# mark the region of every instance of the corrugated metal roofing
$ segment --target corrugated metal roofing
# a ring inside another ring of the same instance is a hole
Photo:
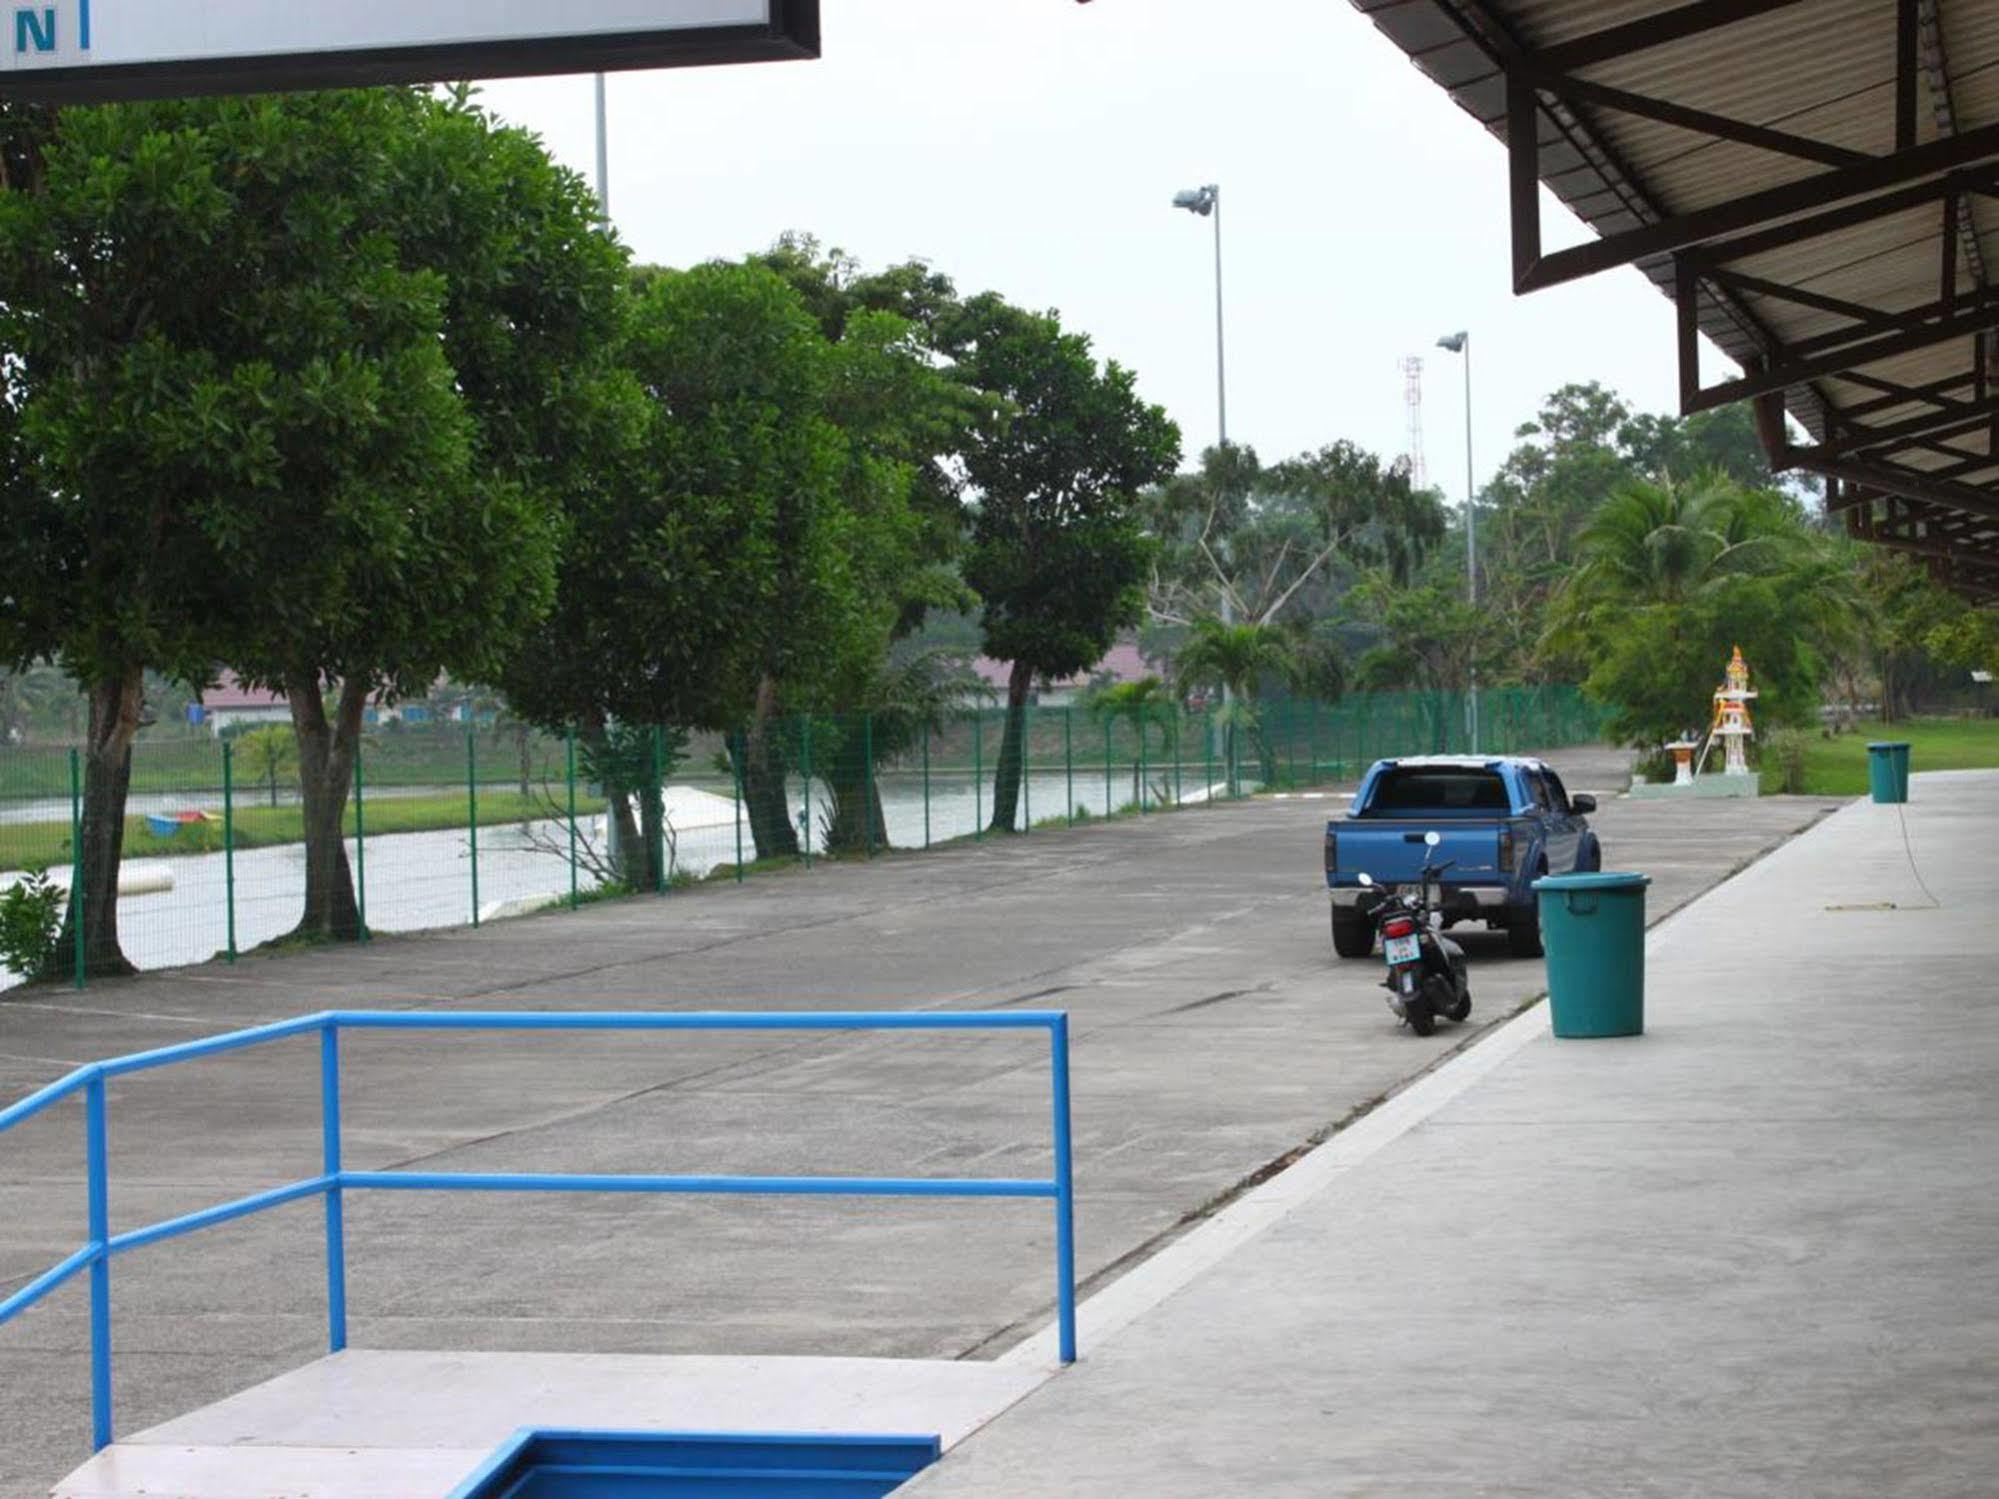
[[[1507,139],[1507,68],[1537,69],[1539,178],[1602,237],[1616,235],[1897,152],[1898,0],[1352,0],[1421,69],[1500,139]],[[1863,350],[1785,388],[1788,412],[1826,449],[1800,449],[1807,465],[1858,452],[1868,466],[1869,488],[1834,481],[1828,502],[1847,510],[1856,530],[1908,550],[1953,556],[1955,582],[1999,596],[1999,300],[1988,300],[1988,267],[1999,267],[1999,201],[1967,194],[1958,221],[1953,308],[1943,309],[1946,209],[1939,198],[1713,264],[1694,239],[1699,327],[1746,369],[1832,354],[1864,334],[1945,332],[1920,326],[1947,313],[1994,328],[1983,376],[1971,330],[1905,350]],[[1999,124],[1999,5],[1989,0],[1915,0],[1915,146]],[[1810,159],[1653,116],[1690,109],[1790,138]],[[1703,24],[1633,50],[1596,45],[1612,28],[1667,17]],[[1945,426],[1891,448],[1868,430],[1921,417]],[[1675,291],[1675,254],[1658,252],[1633,261],[1670,297]],[[1791,206],[1779,225],[1857,199],[1850,195]],[[1549,51],[1588,38],[1598,58],[1575,63]],[[1999,164],[1999,140],[1961,171]],[[1834,300],[1877,311],[1874,324],[1837,309]],[[1642,97],[1637,111],[1604,90]],[[1972,409],[1993,420],[1955,420]],[[1553,68],[1564,87],[1546,87]]]

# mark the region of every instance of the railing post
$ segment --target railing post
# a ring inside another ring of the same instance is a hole
[[[114,1441],[108,1192],[108,1130],[105,1082],[101,1074],[92,1076],[86,1085],[86,1123],[88,1227],[93,1255],[90,1267],[90,1319],[93,1439],[94,1450],[103,1450]]]
[[[233,745],[226,739],[221,742],[224,810],[225,899],[227,936],[226,961],[233,965],[238,958],[237,918],[234,863]]]
[[[325,1197],[326,1261],[329,1353],[339,1353],[347,1347],[346,1289],[343,1192],[340,1184],[342,1168],[341,1130],[341,1090],[339,1052],[339,1029],[337,1021],[329,1020],[321,1030],[321,1053],[323,1172],[329,1182]]]
[[[475,930],[480,926],[480,907],[479,874],[476,724],[468,726],[466,742],[467,760],[468,811],[471,889],[471,924]]]
[[[931,726],[927,721],[923,726],[922,750],[923,802],[924,847],[928,851],[932,841],[931,816]]]
[[[72,868],[69,897],[69,912],[73,933],[74,988],[81,990],[87,986],[87,943],[85,929],[86,910],[84,856],[82,846],[82,797],[80,753],[73,747],[69,753],[71,793],[71,826]]]
[[[1057,1256],[1057,1294],[1060,1359],[1063,1364],[1075,1363],[1077,1353],[1074,1199],[1068,1017],[1064,1013],[1051,1020],[1051,1067]]]
[[[973,717],[974,733],[974,746],[975,842],[982,842],[984,837],[983,798],[983,722],[982,711],[975,709]]]
[[[568,848],[569,852],[570,902],[572,911],[580,907],[580,889],[578,865],[577,796],[577,760],[575,728],[573,724],[567,728],[565,739]]]

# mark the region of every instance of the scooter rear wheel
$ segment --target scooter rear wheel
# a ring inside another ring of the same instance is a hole
[[[1415,998],[1407,1003],[1405,1014],[1406,1021],[1416,1035],[1426,1037],[1432,1035],[1436,1028],[1436,1017],[1427,999]]]

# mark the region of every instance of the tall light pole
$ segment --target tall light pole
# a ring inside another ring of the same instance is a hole
[[[1475,472],[1474,468],[1470,337],[1468,331],[1460,331],[1438,338],[1437,347],[1462,355],[1464,361],[1466,442],[1466,512],[1469,602],[1476,608],[1478,594]],[[1479,753],[1480,733],[1477,667],[1471,667],[1468,712],[1469,741],[1472,753]]]
[[[1219,444],[1225,448],[1228,444],[1223,271],[1220,202],[1220,187],[1214,183],[1194,189],[1181,190],[1173,199],[1173,206],[1214,220],[1217,348],[1218,416]]]
[[[606,75],[600,71],[595,78],[597,176],[597,190],[601,217],[608,223],[610,219],[607,83]]]
[[[1173,206],[1205,218],[1212,218],[1214,223],[1218,417],[1218,443],[1226,463],[1228,444],[1223,265],[1219,184],[1207,184],[1200,187],[1178,191],[1173,198]],[[1220,618],[1224,625],[1234,624],[1234,603],[1230,583],[1224,577],[1220,591]],[[1227,779],[1232,792],[1236,786],[1233,727],[1229,730]],[[1230,707],[1233,699],[1232,689],[1225,680],[1222,690],[1224,708]],[[1226,556],[1225,540],[1222,554]]]

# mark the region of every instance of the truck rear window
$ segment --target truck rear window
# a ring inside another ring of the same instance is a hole
[[[1411,767],[1389,770],[1378,780],[1365,815],[1417,811],[1504,812],[1510,810],[1510,799],[1502,777],[1495,771],[1469,767]]]

